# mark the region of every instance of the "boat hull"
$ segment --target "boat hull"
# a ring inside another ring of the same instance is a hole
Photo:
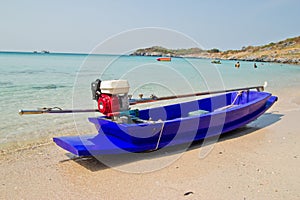
[[[170,62],[171,61],[171,57],[160,57],[162,58],[157,58],[157,62],[158,61]]]
[[[277,97],[265,92],[254,92],[245,92],[240,96],[235,92],[204,99],[156,108],[143,110],[140,111],[140,118],[145,120],[151,118],[152,123],[130,124],[118,124],[103,117],[93,118],[89,118],[90,122],[94,123],[98,131],[98,134],[81,136],[70,136],[55,138],[53,139],[56,144],[66,150],[74,154],[81,156],[104,154],[116,154],[132,152],[140,152],[158,149],[168,146],[172,146],[187,143],[222,134],[245,125],[254,120],[260,116],[275,103]],[[197,115],[190,115],[191,111],[204,110],[208,112]]]

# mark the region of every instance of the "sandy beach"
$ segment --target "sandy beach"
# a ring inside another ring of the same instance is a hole
[[[290,89],[273,93],[279,97],[279,101],[264,115],[247,126],[225,135],[215,144],[209,154],[203,158],[198,157],[203,147],[200,143],[196,143],[173,162],[159,170],[145,173],[130,173],[106,166],[95,159],[88,158],[76,159],[52,143],[45,145],[22,150],[12,153],[1,155],[0,174],[1,178],[0,193],[0,199],[300,199],[299,169],[300,165],[299,125],[300,111],[300,92]],[[125,160],[118,162],[119,167],[134,167],[136,163],[142,166],[150,165],[161,158],[156,157],[143,159]],[[166,155],[165,158],[176,155],[176,151],[170,155]]]

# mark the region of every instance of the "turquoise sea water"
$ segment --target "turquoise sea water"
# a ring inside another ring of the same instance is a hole
[[[73,115],[69,114],[53,114],[18,116],[18,109],[35,109],[41,107],[51,107],[58,106],[62,108],[96,108],[96,104],[91,98],[90,83],[97,78],[104,80],[117,79],[127,79],[131,85],[130,93],[136,97],[140,92],[146,97],[152,94],[160,96],[189,93],[211,90],[217,90],[259,85],[263,85],[266,80],[268,84],[267,91],[277,93],[287,88],[299,88],[300,72],[300,66],[269,63],[257,63],[258,69],[253,68],[253,62],[240,62],[242,66],[238,69],[234,68],[235,61],[222,61],[221,65],[213,64],[207,59],[191,59],[172,58],[172,62],[157,62],[155,57],[116,56],[112,55],[59,54],[8,53],[0,52],[0,150],[10,147],[17,148],[37,142],[49,142],[53,136],[76,134],[94,133],[97,131],[87,122],[87,117],[95,115],[95,113]]]

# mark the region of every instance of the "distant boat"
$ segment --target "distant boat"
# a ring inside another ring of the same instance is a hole
[[[38,54],[49,54],[50,52],[51,51],[43,50],[42,51],[38,52],[40,51],[33,51],[33,53]]]
[[[41,53],[49,54],[50,52],[46,50],[42,50]]]
[[[221,64],[221,61],[219,60],[212,60],[211,63],[216,64]]]
[[[158,60],[156,61],[166,61],[170,62],[171,61],[171,57],[161,57],[156,59]]]

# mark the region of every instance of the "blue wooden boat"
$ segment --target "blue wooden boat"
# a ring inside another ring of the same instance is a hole
[[[110,115],[89,118],[89,121],[94,124],[98,132],[97,134],[87,135],[57,137],[52,140],[62,148],[78,156],[86,156],[104,154],[118,154],[132,152],[142,152],[154,150],[169,146],[184,144],[210,137],[216,136],[233,130],[243,126],[256,119],[264,113],[277,101],[277,97],[266,92],[256,91],[245,90],[241,91],[234,91],[225,93],[202,99],[142,110],[131,110],[119,113],[117,117]],[[103,104],[99,103],[99,109],[103,108]]]

